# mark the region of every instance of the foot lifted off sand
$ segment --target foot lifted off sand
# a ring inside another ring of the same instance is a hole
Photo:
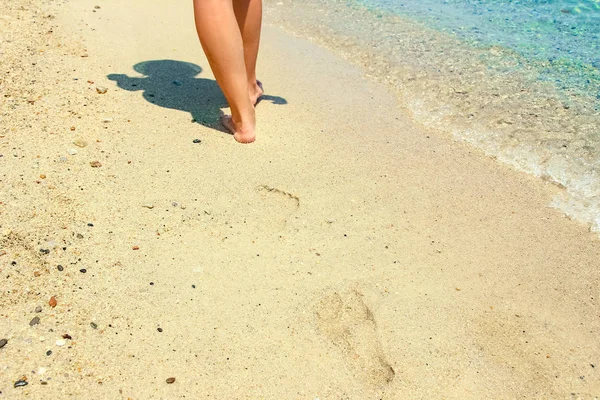
[[[389,383],[395,378],[395,373],[392,367],[386,360],[378,339],[376,322],[371,311],[364,302],[360,293],[354,289],[343,293],[335,292],[326,295],[317,305],[316,310],[317,322],[322,333],[336,346],[342,351],[346,362],[354,373],[356,377],[373,386],[381,386]]]

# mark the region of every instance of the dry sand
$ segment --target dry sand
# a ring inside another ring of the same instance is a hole
[[[89,0],[63,2],[20,0],[0,4],[0,113],[0,338],[9,340],[0,350],[0,399],[203,399],[430,399],[593,398],[600,395],[599,238],[547,206],[560,189],[505,167],[464,145],[414,125],[385,88],[364,78],[362,72],[324,49],[271,26],[265,26],[259,70],[269,96],[258,106],[259,135],[255,145],[240,145],[217,127],[218,108],[224,105],[194,32],[190,2]],[[15,388],[13,384],[24,377],[29,385]]]

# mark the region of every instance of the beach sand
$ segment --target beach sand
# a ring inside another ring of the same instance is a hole
[[[593,398],[600,395],[599,239],[584,226],[570,221],[547,205],[560,188],[516,171],[451,138],[419,127],[400,109],[393,94],[333,53],[266,23],[258,68],[268,96],[257,107],[258,133],[256,144],[240,145],[218,125],[218,110],[224,103],[196,37],[190,2],[98,1],[67,2],[20,0],[0,5],[1,58],[0,143],[0,339],[8,340],[0,350],[0,399],[203,399],[370,399]],[[12,387],[22,378],[28,385]]]

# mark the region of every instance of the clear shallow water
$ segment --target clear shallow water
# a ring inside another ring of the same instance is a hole
[[[382,10],[417,19],[432,27],[454,35],[474,46],[500,45],[513,50],[525,57],[528,62],[535,64],[545,64],[539,71],[539,79],[555,82],[561,89],[575,89],[597,95],[596,110],[600,105],[600,0],[413,0],[359,0],[358,2],[374,12]]]
[[[600,230],[600,0],[501,1],[497,0],[306,0],[265,0],[268,19],[302,36],[308,37],[364,68],[369,75],[388,85],[396,91],[402,104],[418,121],[431,128],[446,132],[481,149],[503,162],[564,187],[564,193],[552,202],[570,217],[591,225],[592,230]]]

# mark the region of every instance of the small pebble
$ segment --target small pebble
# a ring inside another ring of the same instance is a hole
[[[105,87],[101,86],[97,86],[96,89],[97,93],[100,94],[104,94],[106,93],[108,89]]]
[[[24,380],[19,380],[14,383],[14,388],[23,387],[28,385],[28,382]]]
[[[42,312],[42,308],[41,306],[37,306],[35,309],[36,314],[37,313],[41,313]]]
[[[46,353],[46,356],[50,356],[52,353],[51,349],[50,351],[49,349]]]
[[[150,209],[153,209],[154,207],[155,206],[151,203],[145,203],[147,204],[143,204],[142,207]]]
[[[5,347],[8,342],[8,340],[6,339],[0,339],[0,348],[1,348]]]
[[[55,342],[55,344],[58,346],[64,346],[66,344],[66,340],[64,339],[60,339]]]
[[[90,325],[93,329],[97,329],[98,327],[98,326],[95,322],[91,322]]]
[[[88,271],[85,269],[80,269],[79,271],[82,273],[86,273]]]
[[[70,339],[72,339],[71,335],[67,334],[63,334],[62,337],[64,339],[72,340]]]
[[[193,287],[195,290],[196,286],[197,285],[192,285],[192,289]]]
[[[157,327],[157,331],[162,333],[163,331],[163,329],[159,327],[158,329]]]
[[[174,383],[176,379],[173,377],[168,378],[166,379],[166,383],[170,384]]]
[[[65,269],[64,268],[62,265],[58,265],[57,267],[58,271],[62,271],[61,272]]]
[[[89,227],[93,227],[94,226],[93,223],[88,223],[87,226]]]
[[[132,250],[139,250],[139,246],[136,245],[132,247]]]
[[[76,155],[78,153],[76,149],[71,148],[71,149],[68,150],[68,153],[71,155]]]
[[[52,296],[48,302],[48,304],[51,306],[49,307],[55,308],[57,304],[57,300],[55,296]]]
[[[195,139],[194,138],[193,143],[197,144],[201,143],[201,139]]]
[[[74,141],[73,144],[77,146],[77,147],[84,148],[88,145],[87,141],[80,139],[78,139]]]
[[[97,161],[91,161],[90,164],[91,167],[94,168],[98,168],[102,166],[101,162]]]
[[[109,123],[113,121],[113,118],[104,118],[100,121],[104,123]]]
[[[41,375],[45,374],[47,371],[48,370],[44,367],[41,367],[39,368],[37,373]]]
[[[101,7],[97,5],[93,8],[98,9],[102,8]]]
[[[83,239],[85,237],[81,234],[79,233],[75,236],[79,239]]]
[[[178,203],[176,202],[172,202],[172,206],[175,207],[179,206],[178,205]]]
[[[38,325],[40,322],[40,318],[36,316],[37,317],[35,317],[30,321],[29,325],[32,326]]]
[[[40,253],[44,254],[46,255],[50,253],[50,250],[48,249],[40,249]]]

